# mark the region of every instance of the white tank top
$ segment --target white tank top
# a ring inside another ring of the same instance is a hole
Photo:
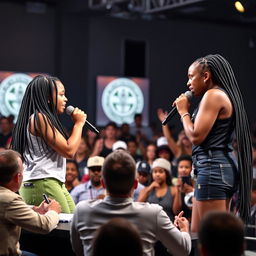
[[[64,183],[65,182],[66,166],[66,159],[58,154],[58,153],[51,148],[46,145],[42,138],[35,136],[31,134],[31,142],[29,136],[29,131],[27,127],[27,138],[29,142],[29,148],[32,153],[32,158],[27,150],[25,151],[25,155],[27,159],[26,164],[24,161],[24,166],[23,181],[27,181],[31,180],[47,178],[54,178]]]

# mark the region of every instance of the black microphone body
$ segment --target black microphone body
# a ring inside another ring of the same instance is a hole
[[[99,134],[99,132],[97,128],[93,126],[90,122],[86,120],[85,125],[85,127],[92,131],[93,132],[97,134]],[[66,109],[66,114],[71,115],[72,115],[73,112],[75,108],[74,107],[70,105],[70,107],[69,105]]]
[[[170,111],[165,119],[164,121],[163,119],[162,125],[166,125],[171,118],[178,113],[177,107],[175,106],[176,107],[172,107],[174,108]],[[190,101],[193,95],[191,91],[187,91],[186,90],[185,95],[188,99]]]

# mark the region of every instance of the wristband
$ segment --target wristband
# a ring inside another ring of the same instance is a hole
[[[186,112],[188,113],[184,113],[181,117],[180,120],[181,118],[181,122],[182,122],[184,117],[188,115],[189,117],[190,115],[190,113]]]

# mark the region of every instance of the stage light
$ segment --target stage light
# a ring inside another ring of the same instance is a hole
[[[243,13],[245,12],[245,7],[240,1],[236,1],[235,3],[235,7],[238,12]]]

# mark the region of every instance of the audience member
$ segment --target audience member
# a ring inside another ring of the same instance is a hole
[[[182,155],[187,154],[187,155],[191,155],[192,153],[192,144],[189,140],[184,131],[184,130],[181,131],[178,136],[178,141],[175,141],[174,137],[173,137],[171,132],[168,126],[166,125],[164,126],[162,126],[163,133],[166,138],[167,138],[168,144],[173,154],[176,159]],[[163,109],[158,109],[157,111],[158,117],[161,122],[166,118],[167,113],[162,110]]]
[[[187,155],[181,155],[177,160],[178,178],[177,182],[177,186],[180,187],[181,195],[182,206],[181,210],[184,212],[183,216],[187,218],[190,222],[191,219],[192,211],[192,203],[194,191],[193,185],[193,181],[191,176],[192,166],[192,160],[191,156]]]
[[[143,189],[140,194],[138,201],[143,202],[155,203],[161,205],[171,220],[175,219],[174,218],[174,214],[178,214],[181,208],[181,193],[178,187],[171,186],[171,175],[170,177],[171,166],[170,162],[162,158],[158,158],[153,162],[152,171],[152,176],[153,180],[151,184]]]
[[[256,238],[256,179],[253,179],[251,195],[251,209],[250,220],[247,226],[246,227],[246,236]],[[251,240],[248,240],[247,243],[247,249],[256,251],[256,242]]]
[[[152,140],[153,134],[151,128],[148,126],[144,126],[143,123],[143,117],[141,113],[138,113],[134,115],[134,122],[130,127],[130,133],[136,137],[140,137],[141,140],[145,143],[149,142],[148,141]]]
[[[201,256],[239,256],[243,255],[245,249],[244,232],[244,226],[242,221],[237,217],[230,213],[226,212],[219,212],[208,212],[202,219],[199,229],[199,250]]]
[[[145,161],[141,161],[136,164],[137,174],[137,176],[138,182],[144,186],[149,186],[151,182],[151,168],[149,164]]]
[[[146,150],[145,158],[149,165],[152,166],[153,162],[156,158],[156,150],[157,148],[155,144],[153,143],[151,143],[147,145]]]
[[[136,227],[127,220],[123,218],[114,218],[108,222],[100,227],[95,236],[93,241],[92,250],[93,251],[92,256],[104,256],[108,255],[115,256],[143,256],[142,242],[140,237],[139,232]]]
[[[138,146],[136,141],[135,140],[131,140],[127,142],[127,149],[128,151],[134,159],[136,163],[137,162],[142,160],[142,156],[137,153],[138,149]]]
[[[111,154],[112,150],[113,145],[117,140],[117,127],[116,123],[112,122],[110,122],[105,126],[104,131],[104,138],[101,138],[97,140],[94,146],[93,152],[92,152],[91,156],[99,156],[106,157],[110,152]]]
[[[120,133],[119,140],[123,141],[127,143],[127,141],[131,140],[135,140],[137,138],[133,135],[131,135],[130,131],[130,127],[127,123],[123,123],[120,128]]]
[[[3,117],[0,118],[0,147],[5,148],[8,146],[6,145],[10,143],[10,139],[12,135],[12,131],[13,127],[8,118],[3,116]]]
[[[253,142],[253,148],[252,146],[253,152],[253,178],[256,179],[256,141],[254,144]]]
[[[137,185],[137,181],[135,177],[135,162],[131,156],[123,150],[117,150],[109,155],[105,160],[103,167],[103,183],[109,195],[102,200],[97,200],[83,201],[78,204],[75,211],[71,226],[71,240],[74,251],[78,256],[83,255],[90,255],[92,252],[92,239],[97,229],[103,224],[115,217],[122,217],[128,220],[136,226],[139,230],[143,245],[143,251],[144,255],[154,255],[153,245],[159,238],[173,255],[188,255],[191,248],[191,240],[188,231],[188,221],[183,217],[177,216],[176,222],[180,230],[176,228],[167,215],[160,206],[153,204],[134,202],[131,197],[134,189]]]
[[[22,255],[19,244],[20,233],[22,228],[31,232],[42,233],[47,233],[56,227],[59,220],[59,215],[61,208],[59,204],[55,200],[51,200],[49,204],[43,202],[37,207],[35,206],[32,208],[25,203],[20,196],[16,193],[19,189],[21,185],[23,176],[23,165],[20,154],[12,150],[7,150],[0,153],[0,231],[0,255]]]
[[[156,154],[157,158],[163,158],[171,162],[172,162],[173,158],[173,154],[168,145],[168,143],[166,137],[161,136],[163,137],[158,138],[157,143],[157,147]]]
[[[81,180],[84,175],[86,170],[86,166],[88,159],[89,156],[91,152],[90,152],[88,144],[85,137],[81,137],[81,141],[79,146],[76,152],[74,159],[77,162],[78,166],[79,175],[78,176],[79,181],[81,181]]]
[[[78,165],[76,161],[74,160],[67,160],[66,165],[66,176],[65,185],[69,193],[73,190],[75,186],[79,185],[80,183],[78,179]]]
[[[90,157],[88,160],[87,165],[89,172],[89,181],[83,184],[81,184],[77,186],[71,191],[71,195],[76,205],[80,201],[84,200],[93,199],[103,198],[105,194],[105,190],[102,186],[101,181],[102,172],[102,168],[104,161],[104,157],[95,156],[94,157]]]

